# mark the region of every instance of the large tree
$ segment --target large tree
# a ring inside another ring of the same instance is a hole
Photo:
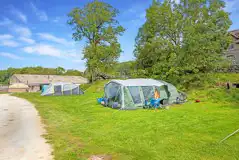
[[[117,9],[114,8],[110,5],[106,3],[96,0],[81,8],[75,8],[69,13],[69,17],[68,24],[72,26],[73,30],[74,30],[73,37],[76,41],[86,40],[86,45],[83,51],[84,57],[86,61],[87,69],[90,74],[90,80],[94,81],[96,75],[100,72],[105,72],[112,67],[120,55],[121,51],[120,45],[117,38],[124,32],[124,27],[120,26],[116,18],[117,14],[119,13]]]
[[[64,68],[62,67],[57,67],[55,70],[57,75],[62,75],[66,72]]]
[[[209,72],[217,68],[222,59],[223,50],[227,49],[230,39],[227,32],[231,24],[228,13],[224,11],[225,3],[221,0],[181,0],[178,4],[173,0],[165,0],[161,2],[154,0],[153,3],[147,11],[146,17],[147,19],[144,25],[140,29],[136,41],[135,55],[137,59],[137,63],[138,67],[150,74],[156,75],[166,79],[177,76],[179,77],[186,74]]]

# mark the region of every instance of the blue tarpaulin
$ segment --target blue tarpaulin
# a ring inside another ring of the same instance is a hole
[[[42,88],[41,93],[42,91],[42,93],[46,91],[49,85],[43,85]]]

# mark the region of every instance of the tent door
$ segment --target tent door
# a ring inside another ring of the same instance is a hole
[[[128,87],[130,94],[134,103],[135,107],[142,107],[143,101],[143,99],[141,93],[142,92],[140,87],[135,86],[132,86]]]
[[[54,95],[62,95],[62,85],[55,85],[54,88]]]

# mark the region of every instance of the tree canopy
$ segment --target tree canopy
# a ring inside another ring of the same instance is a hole
[[[84,58],[82,58],[86,60],[87,71],[88,70],[90,74],[90,80],[94,81],[96,74],[100,72],[104,72],[111,68],[115,63],[120,55],[121,51],[120,45],[118,41],[118,37],[124,32],[124,28],[120,25],[116,19],[117,14],[118,15],[119,11],[110,5],[106,3],[96,0],[81,8],[74,8],[68,15],[69,17],[68,24],[71,25],[74,31],[73,35],[73,39],[77,41],[86,40],[86,45],[83,50]]]
[[[231,24],[228,13],[224,11],[225,3],[221,0],[181,0],[178,4],[173,0],[165,0],[161,2],[154,0],[153,3],[147,11],[145,24],[139,29],[138,35],[136,38],[136,47],[134,52],[137,59],[137,65],[141,70],[140,74],[144,73],[148,75],[152,74],[163,79],[176,78],[189,73],[192,74],[209,72],[214,70],[220,66],[222,61],[222,55],[224,50],[227,49],[230,42],[230,38],[228,34],[228,30]]]

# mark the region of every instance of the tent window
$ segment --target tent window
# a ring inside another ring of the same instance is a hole
[[[112,99],[116,98],[117,95],[120,88],[120,85],[119,85],[115,83],[111,83],[107,85],[106,89],[106,93],[108,98],[114,98]]]
[[[135,104],[139,104],[143,102],[142,101],[140,95],[140,91],[139,87],[133,86],[127,88],[129,89],[129,90],[133,100]]]
[[[119,102],[121,105],[122,101],[122,97],[121,90],[118,90],[118,92],[115,98],[115,101]]]
[[[79,88],[77,87],[72,89],[72,94],[74,95],[78,95],[79,92]]]
[[[55,85],[54,88],[54,94],[57,95],[62,95],[62,86],[60,85]]]
[[[65,84],[63,87],[63,91],[64,95],[71,95],[71,85]]]
[[[46,90],[42,93],[43,96],[52,95],[75,95],[84,94],[84,92],[80,89],[79,85],[73,84],[52,84],[48,86]]]
[[[147,100],[151,100],[149,99],[154,98],[154,90],[153,86],[143,86],[142,89],[145,101],[147,98]]]
[[[168,99],[169,96],[167,95],[169,94],[165,86],[159,86],[161,87],[156,87],[156,88],[159,92],[160,94],[160,98],[163,99]]]
[[[125,107],[130,108],[135,108],[134,102],[133,101],[132,96],[131,96],[129,91],[128,88],[124,87],[123,89],[124,93],[124,101]]]

